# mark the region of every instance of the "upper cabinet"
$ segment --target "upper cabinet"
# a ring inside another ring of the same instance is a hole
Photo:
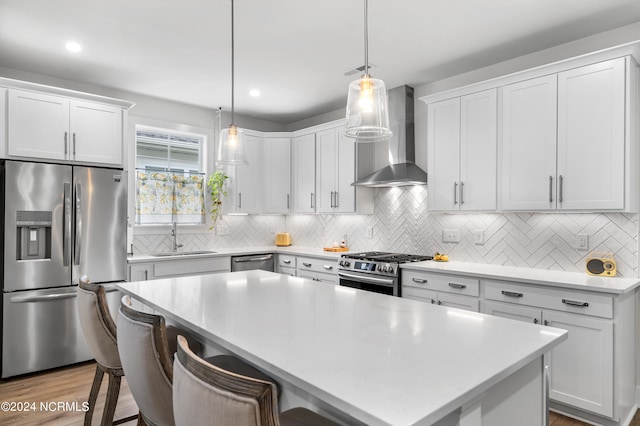
[[[507,210],[625,210],[625,97],[626,61],[624,57],[510,85],[503,88],[502,198],[502,209]]]
[[[428,108],[428,170],[429,178],[428,205],[430,210],[439,211],[490,211],[496,209],[496,155],[497,133],[497,89],[493,89],[430,104]]]
[[[263,180],[262,137],[252,134],[245,133],[246,153],[248,164],[233,167],[230,177],[230,186],[227,197],[232,203],[226,203],[225,213],[263,213],[263,189],[262,184]]]
[[[263,172],[264,198],[263,200],[265,213],[288,213],[291,208],[291,139],[287,137],[263,137]]]
[[[293,191],[292,210],[293,213],[314,213],[316,206],[316,191],[315,187],[316,171],[316,137],[315,133],[310,133],[293,138],[292,157],[292,193]]]
[[[457,97],[446,98],[442,95],[434,95],[421,99],[428,104],[429,209],[444,211],[470,210],[529,211],[637,211],[637,173],[638,159],[637,106],[638,98],[637,65],[632,57],[620,57],[587,64],[584,58],[490,81],[452,91]]]
[[[7,113],[7,145],[6,154],[10,157],[24,157],[86,163],[94,163],[121,166],[123,162],[123,118],[125,111],[121,106],[89,101],[52,94],[9,88],[8,92]]]

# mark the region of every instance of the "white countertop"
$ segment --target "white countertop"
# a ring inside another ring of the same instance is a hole
[[[513,281],[519,283],[526,283],[607,293],[622,294],[632,291],[640,285],[640,279],[636,278],[608,277],[591,276],[586,273],[547,270],[475,263],[454,261],[444,262],[424,261],[400,265],[402,269],[430,272],[436,272],[468,276],[484,279],[493,279]]]
[[[123,291],[210,340],[323,400],[340,411],[346,412],[368,425],[401,425],[431,424],[479,395],[567,338],[567,331],[342,287],[318,284],[312,281],[264,271],[248,271],[118,284]]]

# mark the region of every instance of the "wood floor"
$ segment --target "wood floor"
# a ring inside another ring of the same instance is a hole
[[[28,375],[5,381],[0,381],[0,402],[13,402],[17,404],[26,402],[29,406],[27,410],[17,411],[10,411],[0,410],[0,425],[38,426],[45,424],[53,426],[82,425],[84,420],[84,413],[81,406],[87,401],[95,369],[95,363],[89,362],[53,370],[47,372]],[[115,416],[116,420],[128,417],[139,413],[124,376],[122,383]],[[99,425],[105,398],[107,385],[107,377],[105,376],[94,412],[92,425]],[[550,426],[582,426],[588,424],[551,412],[550,417]],[[640,411],[634,419],[630,426],[640,426]],[[136,420],[122,424],[126,426],[136,426]],[[59,408],[57,403],[63,403]]]

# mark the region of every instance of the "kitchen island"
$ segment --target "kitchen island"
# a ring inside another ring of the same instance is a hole
[[[543,354],[567,338],[566,331],[342,287],[319,284],[309,280],[263,271],[248,271],[119,284],[123,292],[201,336],[211,351],[233,353],[265,371],[279,382],[281,410],[303,404],[347,424],[388,425],[508,425],[517,419],[519,424],[542,425],[546,408]]]

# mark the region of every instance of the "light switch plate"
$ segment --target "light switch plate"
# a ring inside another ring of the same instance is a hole
[[[474,230],[473,233],[474,244],[477,245],[484,245],[484,231],[482,230]]]
[[[589,250],[589,235],[587,234],[577,234],[576,237],[575,249],[585,251]]]
[[[371,226],[367,226],[365,229],[365,236],[368,240],[369,239],[373,238],[373,229]]]

